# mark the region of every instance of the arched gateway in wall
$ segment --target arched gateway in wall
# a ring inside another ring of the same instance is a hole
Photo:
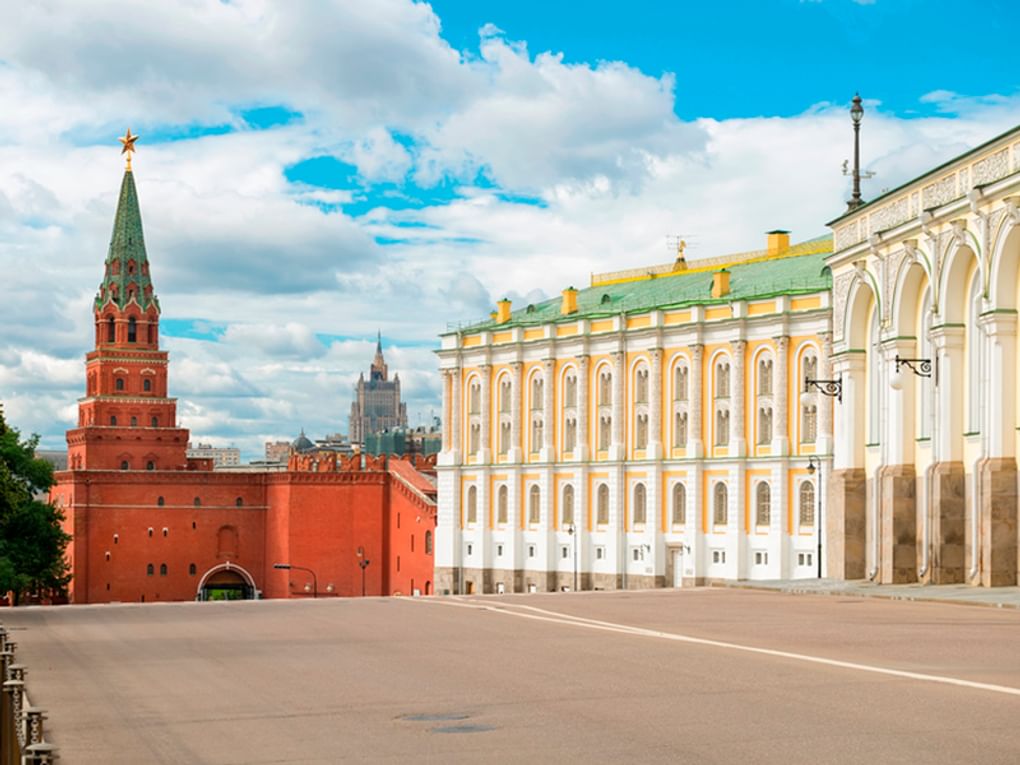
[[[215,566],[207,571],[202,577],[199,583],[195,599],[201,601],[216,600],[238,600],[257,599],[262,595],[256,587],[253,577],[243,568],[229,562]]]

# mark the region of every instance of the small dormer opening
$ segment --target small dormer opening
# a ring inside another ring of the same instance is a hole
[[[600,302],[603,306],[611,303],[611,296],[607,293],[602,295]]]
[[[526,308],[526,313],[529,314],[533,314],[536,310],[536,308],[534,304],[529,304]]]

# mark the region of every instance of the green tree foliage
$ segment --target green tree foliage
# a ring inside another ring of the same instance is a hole
[[[46,461],[35,457],[38,435],[22,441],[18,430],[7,425],[0,409],[0,592],[11,592],[15,605],[28,595],[59,597],[65,594],[70,579],[65,553],[70,537],[62,531],[63,514],[57,507],[41,499],[53,484],[52,466]]]

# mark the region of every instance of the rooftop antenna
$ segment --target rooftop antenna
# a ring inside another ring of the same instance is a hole
[[[857,92],[853,98],[850,114],[854,130],[854,162],[852,172],[848,168],[849,160],[844,161],[842,171],[844,176],[852,175],[853,181],[853,189],[851,198],[847,203],[847,211],[851,212],[866,203],[861,196],[860,182],[862,178],[867,179],[874,177],[875,173],[870,171],[862,174],[860,170],[860,152],[859,137],[860,125],[864,112],[861,98]]]
[[[694,235],[679,233],[666,236],[666,242],[667,250],[675,256],[674,266],[673,271],[681,271],[686,270],[687,266],[685,253],[688,240],[695,239]]]

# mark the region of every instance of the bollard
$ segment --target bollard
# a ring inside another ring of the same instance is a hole
[[[24,765],[49,765],[59,759],[57,752],[57,747],[48,743],[43,742],[30,745],[27,747],[26,754],[23,760]]]
[[[24,727],[26,731],[26,745],[43,743],[43,723],[47,718],[45,714],[45,709],[32,706],[23,708],[22,713],[24,720]]]
[[[8,739],[4,747],[5,758],[4,763],[17,763],[20,759],[20,753],[24,746],[24,728],[22,724],[21,710],[23,698],[24,683],[20,680],[8,680],[3,683],[3,691],[9,698],[9,706],[12,712],[11,717],[7,722],[9,727]]]

